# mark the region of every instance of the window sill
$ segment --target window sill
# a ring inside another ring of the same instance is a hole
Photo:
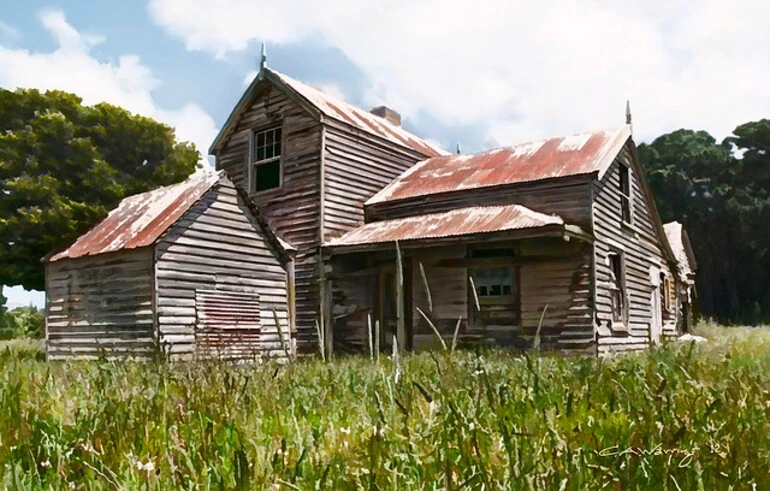
[[[621,228],[622,228],[631,232],[636,232],[636,230],[632,222],[627,221],[625,220],[621,220]]]
[[[251,198],[258,198],[264,196],[269,196],[273,193],[280,191],[283,187],[284,186],[279,186],[279,187],[258,191],[250,191],[247,195]]]
[[[613,332],[624,333],[628,333],[629,329],[628,325],[622,322],[617,321],[613,321],[611,327],[611,328]]]

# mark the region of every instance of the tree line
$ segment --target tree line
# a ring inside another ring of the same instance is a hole
[[[697,299],[702,313],[724,323],[760,324],[770,322],[770,121],[763,119],[738,126],[730,136],[719,142],[707,132],[683,129],[660,136],[651,143],[638,145],[640,159],[663,222],[676,220],[682,223],[690,238],[698,266],[696,278]]]
[[[44,289],[44,271],[39,258],[73,241],[126,196],[182,181],[199,166],[199,156],[193,144],[177,141],[173,128],[106,103],[85,107],[78,96],[60,91],[0,90],[0,285],[22,285],[28,289]],[[770,322],[770,119],[739,125],[731,136],[719,142],[705,131],[679,130],[659,137],[649,144],[638,145],[640,158],[663,221],[676,220],[682,222],[690,237],[698,265],[696,285],[701,312],[722,322],[749,323]],[[4,302],[0,291],[0,314]]]

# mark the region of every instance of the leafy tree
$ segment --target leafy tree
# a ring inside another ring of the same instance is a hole
[[[19,284],[28,289],[44,288],[43,269],[40,264],[41,257],[70,243],[102,217],[125,196],[181,181],[198,167],[198,154],[193,144],[176,142],[173,129],[152,119],[132,114],[118,107],[104,103],[85,107],[78,96],[60,91],[40,92],[36,90],[19,89],[13,92],[0,89],[0,225],[0,284]]]
[[[639,153],[663,221],[677,220],[682,222],[691,239],[698,263],[697,284],[702,310],[722,321],[757,323],[770,318],[770,240],[766,230],[770,220],[770,200],[767,195],[770,184],[770,121],[764,120],[738,126],[732,136],[719,143],[705,131],[680,130],[661,136],[648,145],[639,145]]]

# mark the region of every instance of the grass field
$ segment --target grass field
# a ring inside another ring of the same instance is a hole
[[[498,352],[406,355],[397,363],[385,357],[376,363],[363,358],[336,359],[332,362],[306,361],[292,365],[229,366],[221,363],[155,364],[96,362],[45,364],[33,343],[12,341],[0,351],[0,462],[6,488],[188,488],[347,489],[454,489],[469,488],[580,489],[601,487],[655,489],[770,489],[770,329],[700,327],[699,333],[711,339],[707,344],[671,344],[645,353],[600,359],[521,356]]]

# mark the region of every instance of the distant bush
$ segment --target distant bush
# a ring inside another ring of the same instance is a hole
[[[9,339],[23,337],[38,339],[44,337],[44,318],[42,313],[32,306],[18,307],[8,312],[3,313],[0,319],[0,339]]]

